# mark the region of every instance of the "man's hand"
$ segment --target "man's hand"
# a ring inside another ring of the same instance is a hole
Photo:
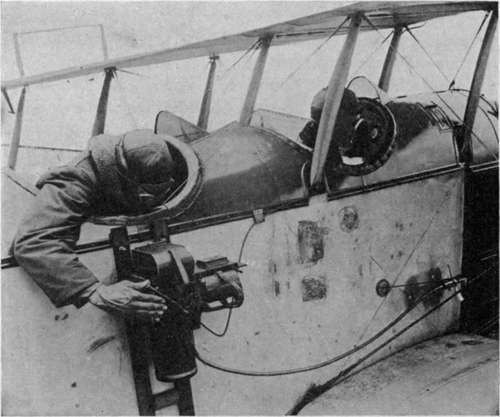
[[[156,320],[160,319],[167,308],[163,299],[156,295],[148,293],[147,290],[150,285],[149,281],[134,282],[125,280],[111,285],[101,285],[93,292],[89,299],[90,303],[108,312],[117,312],[142,318],[152,318]]]

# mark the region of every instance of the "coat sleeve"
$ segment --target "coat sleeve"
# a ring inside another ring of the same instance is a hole
[[[70,171],[50,179],[45,182],[19,227],[13,243],[13,253],[17,261],[30,275],[46,294],[57,308],[71,303],[79,306],[82,302],[77,295],[98,282],[94,274],[80,262],[75,252],[77,242],[79,238],[81,225],[86,219],[90,212],[94,193],[93,183],[75,172]]]

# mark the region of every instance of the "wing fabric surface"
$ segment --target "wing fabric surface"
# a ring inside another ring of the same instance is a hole
[[[77,77],[97,73],[111,67],[122,69],[163,63],[173,61],[240,51],[247,49],[259,39],[272,36],[272,46],[275,46],[327,37],[337,28],[341,25],[346,16],[350,16],[357,13],[362,13],[367,16],[376,28],[381,29],[393,28],[398,25],[410,25],[436,18],[449,16],[464,12],[479,10],[489,10],[496,7],[497,2],[430,2],[361,2],[300,18],[233,35],[193,43],[178,47],[171,48],[98,62],[30,76],[25,76],[17,79],[2,81],[2,89],[7,89]],[[364,20],[361,25],[361,31],[373,30],[372,26]],[[344,35],[349,28],[342,28],[336,35]]]

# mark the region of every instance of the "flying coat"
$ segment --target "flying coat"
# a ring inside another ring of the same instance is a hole
[[[147,167],[151,160],[145,159],[143,150],[147,147],[147,142],[139,145],[139,138],[146,141],[155,137],[151,132],[137,131],[120,137],[100,135],[91,139],[89,148],[67,165],[50,170],[41,177],[36,185],[40,191],[27,211],[19,226],[12,245],[13,254],[18,262],[30,275],[57,307],[72,304],[80,306],[87,301],[82,295],[85,290],[96,284],[99,280],[86,266],[81,263],[75,253],[76,245],[80,235],[81,226],[89,217],[97,215],[134,214],[141,212],[136,176],[128,166],[134,166],[130,162],[130,156],[133,152],[133,158],[143,158],[143,163]],[[132,143],[126,150],[126,156],[122,145],[125,138],[130,138]]]

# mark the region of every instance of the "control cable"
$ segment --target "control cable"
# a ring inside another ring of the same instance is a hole
[[[251,376],[266,377],[288,375],[312,371],[332,364],[352,355],[375,341],[393,327],[421,303],[425,299],[439,290],[443,290],[443,285],[438,286],[426,292],[416,299],[413,304],[406,309],[392,321],[371,337],[360,344],[344,352],[329,359],[316,364],[304,367],[272,371],[254,371],[237,369],[224,366],[213,362],[201,356],[199,352],[195,349],[195,353],[198,360],[205,365],[218,370],[229,373],[247,376]]]
[[[310,387],[296,405],[286,414],[289,415],[295,415],[308,404],[325,392],[335,386],[352,376],[351,372],[361,364],[401,335],[413,327],[442,306],[450,301],[461,293],[463,289],[458,289],[449,296],[399,331],[355,362],[351,365],[341,371],[337,375],[321,385],[314,385]],[[478,279],[492,268],[491,267],[479,274],[468,282],[469,285]]]

